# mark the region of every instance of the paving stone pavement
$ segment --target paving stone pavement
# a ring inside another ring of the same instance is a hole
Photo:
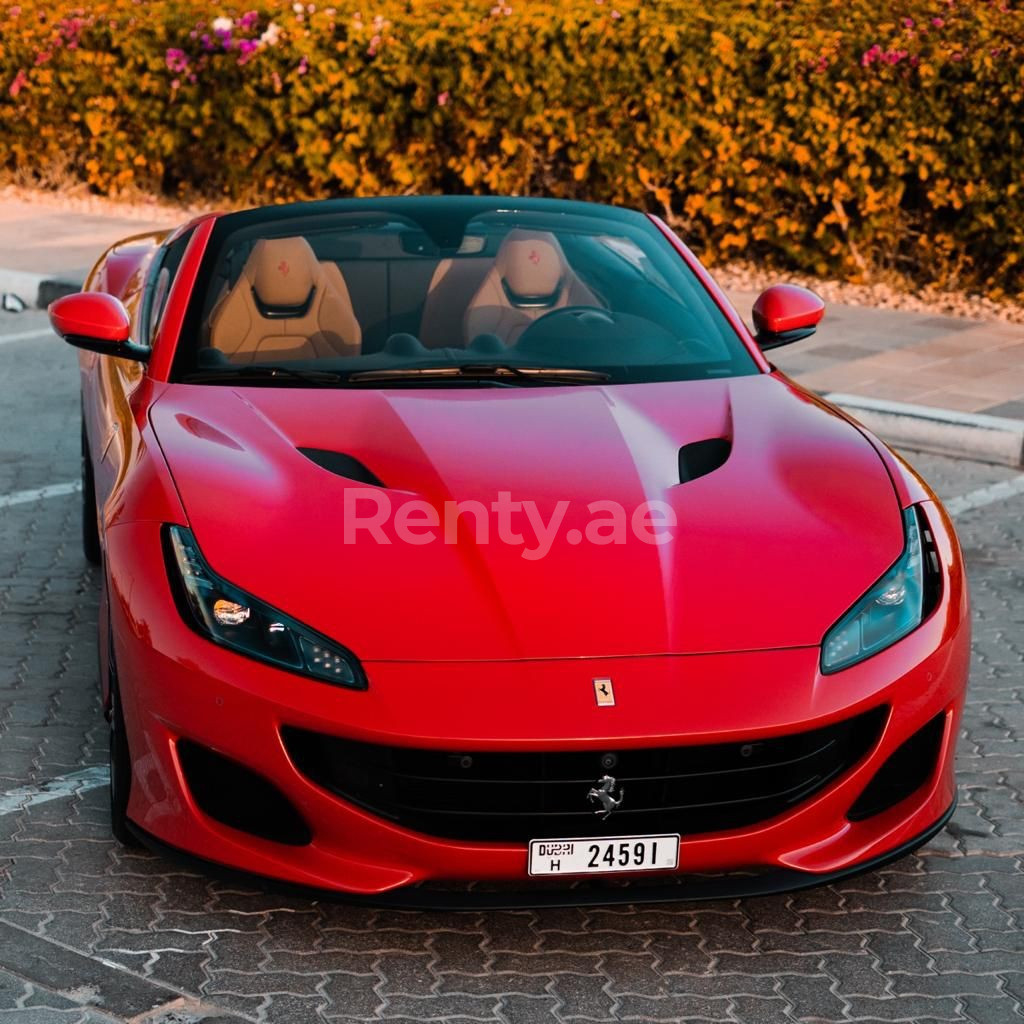
[[[147,853],[125,850],[109,837],[105,789],[97,788],[0,815],[0,1024],[110,1024],[150,1000],[143,1020],[168,1024],[235,1019],[278,1024],[380,1020],[465,1022],[724,1021],[754,1024],[805,1021],[970,1021],[987,1024],[1024,1020],[1024,759],[1020,743],[1024,716],[1024,495],[964,514],[958,525],[968,561],[976,616],[972,686],[958,756],[961,804],[950,826],[918,854],[846,883],[786,896],[686,905],[448,913],[378,910],[286,897],[200,876]],[[0,793],[105,762],[105,732],[97,696],[95,642],[98,580],[79,555],[76,495],[0,508]],[[0,344],[0,494],[74,479],[78,469],[77,372],[73,355],[54,339]],[[951,497],[1014,475],[1012,470],[932,457],[916,460],[942,494]],[[84,985],[65,984],[83,953],[95,967]],[[43,322],[23,316],[0,320],[0,336]]]

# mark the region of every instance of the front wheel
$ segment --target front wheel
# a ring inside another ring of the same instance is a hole
[[[87,561],[95,565],[99,565],[102,557],[99,534],[94,477],[83,418],[81,430],[81,525],[83,554]]]

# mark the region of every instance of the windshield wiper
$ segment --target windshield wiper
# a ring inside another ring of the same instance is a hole
[[[200,370],[185,375],[181,381],[188,383],[229,383],[233,382],[274,383],[302,383],[316,385],[330,384],[337,385],[345,380],[344,375],[330,371],[303,369],[281,366],[251,365],[214,370]]]
[[[395,368],[363,371],[351,374],[348,378],[349,382],[364,383],[395,381],[431,381],[444,379],[494,381],[524,384],[589,384],[606,382],[611,379],[610,374],[600,371],[577,368],[539,367],[481,363],[452,366],[417,368]]]

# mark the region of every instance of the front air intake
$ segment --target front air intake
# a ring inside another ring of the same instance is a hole
[[[885,811],[911,795],[931,779],[934,773],[945,730],[946,714],[941,712],[914,734],[891,754],[847,813],[847,817],[852,821],[863,820]]]
[[[200,810],[214,820],[230,827],[271,841],[294,846],[307,845],[313,837],[309,827],[293,804],[273,783],[234,760],[227,758],[204,746],[188,740],[179,740],[177,744],[178,759],[190,793]]]

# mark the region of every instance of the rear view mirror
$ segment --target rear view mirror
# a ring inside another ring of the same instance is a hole
[[[778,284],[770,287],[761,293],[754,305],[752,312],[758,346],[763,350],[779,347],[813,335],[826,307],[820,297],[806,288],[789,284]]]
[[[144,361],[149,357],[150,349],[132,343],[130,336],[131,326],[130,318],[122,303],[115,296],[102,292],[82,292],[59,298],[49,306],[48,312],[51,325],[57,334],[74,346],[103,354]]]

